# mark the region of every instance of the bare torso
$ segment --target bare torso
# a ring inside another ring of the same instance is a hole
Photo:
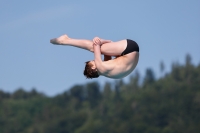
[[[139,53],[137,52],[131,52],[131,53],[121,56],[112,60],[106,61],[105,61],[102,63],[108,66],[111,66],[112,68],[112,69],[105,73],[101,74],[102,75],[109,78],[119,79],[124,77],[131,73],[135,68],[138,62],[139,58]]]

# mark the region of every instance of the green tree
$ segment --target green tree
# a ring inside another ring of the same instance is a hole
[[[1,90],[0,91],[0,102],[4,99],[8,99],[10,97],[10,93],[6,93]]]
[[[111,97],[112,92],[111,85],[109,82],[106,82],[104,86],[103,93],[103,98],[106,100],[110,99]]]
[[[179,63],[178,62],[174,62],[173,64],[172,62],[172,78],[176,81],[181,81],[182,79],[181,74],[181,70],[180,72],[181,67]]]
[[[149,84],[150,84],[154,83],[156,79],[155,80],[155,75],[153,70],[151,68],[147,68],[146,71],[146,73],[144,79],[143,85],[146,86]]]
[[[130,77],[129,86],[127,86],[127,88],[132,89],[134,90],[139,88],[140,84],[140,77],[141,79],[139,71],[136,70],[134,75],[131,75]]]
[[[122,100],[121,93],[121,89],[124,85],[124,83],[122,79],[118,80],[115,80],[115,84],[114,89],[115,91],[114,100],[117,101],[117,102]]]
[[[12,98],[15,99],[26,99],[30,96],[29,95],[26,91],[25,92],[23,88],[19,88],[19,89],[15,91],[12,95]]]
[[[76,98],[80,101],[84,100],[84,89],[83,85],[77,85],[73,86],[70,90],[71,97],[72,96]]]
[[[160,64],[160,68],[161,76],[165,76],[163,75],[165,68],[165,66],[163,61],[161,61]]]
[[[190,54],[186,54],[185,61],[186,67],[192,65],[192,56],[191,58]]]
[[[96,107],[101,97],[100,89],[100,85],[96,82],[92,82],[87,84],[86,84],[85,88],[86,87],[87,100],[89,101],[90,105],[91,108],[95,107],[95,105]]]

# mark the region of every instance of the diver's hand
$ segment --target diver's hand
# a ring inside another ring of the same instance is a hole
[[[101,39],[99,37],[95,37],[93,40],[93,43],[96,45],[100,45],[101,47],[102,44]]]

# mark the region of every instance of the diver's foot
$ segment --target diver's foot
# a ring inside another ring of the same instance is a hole
[[[50,43],[55,44],[62,45],[63,44],[67,44],[67,40],[71,39],[69,38],[66,34],[61,36],[57,38],[55,38],[50,40]]]

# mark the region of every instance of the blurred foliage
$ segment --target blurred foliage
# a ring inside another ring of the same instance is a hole
[[[114,80],[114,82],[106,82],[103,87],[100,87],[99,83],[93,82],[82,85],[75,85],[67,91],[54,97],[48,97],[43,94],[38,92],[34,89],[28,93],[22,88],[20,88],[11,94],[6,92],[0,91],[0,133],[200,133],[200,65],[196,66],[192,64],[190,55],[186,55],[185,65],[180,65],[178,62],[172,63],[172,69],[170,73],[163,73],[165,67],[163,62],[160,63],[161,77],[156,80],[154,72],[151,68],[147,68],[145,76],[142,83],[140,74],[137,70],[134,75],[130,76],[130,79],[128,83],[123,82],[123,80]]]

